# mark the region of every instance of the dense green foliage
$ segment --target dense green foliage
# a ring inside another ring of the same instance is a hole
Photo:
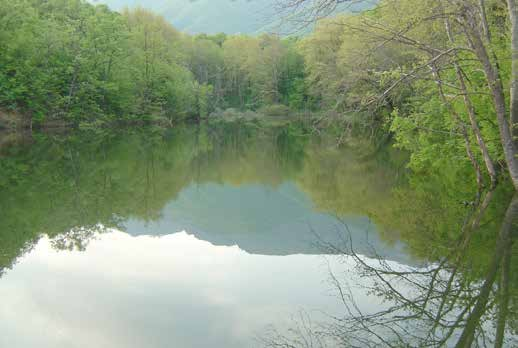
[[[342,15],[320,21],[312,34],[301,39],[262,34],[256,37],[240,35],[187,35],[176,30],[162,17],[141,8],[113,12],[104,5],[93,5],[83,0],[0,0],[0,111],[0,122],[12,110],[18,111],[29,125],[59,121],[75,124],[111,121],[158,122],[169,123],[189,117],[206,117],[215,111],[227,109],[258,110],[271,115],[287,115],[289,110],[310,110],[340,119],[345,130],[359,129],[374,134],[393,134],[398,145],[412,152],[411,165],[414,170],[424,172],[453,160],[461,166],[473,166],[471,173],[481,186],[486,172],[494,183],[503,163],[515,173],[512,179],[517,182],[516,145],[506,153],[501,145],[506,143],[505,122],[496,112],[500,104],[496,103],[486,67],[472,42],[480,36],[482,48],[486,50],[501,77],[507,99],[510,82],[510,25],[505,4],[497,0],[485,1],[488,34],[482,32],[486,26],[479,24],[472,28],[460,20],[454,21],[457,11],[477,11],[477,2],[468,0],[453,5],[443,1],[383,0],[373,9],[357,14]],[[449,33],[445,28],[445,18],[453,23]]]
[[[306,62],[307,82],[311,94],[317,97],[324,109],[331,109],[345,115],[349,123],[369,128],[375,125],[394,135],[398,145],[412,152],[411,165],[414,170],[422,172],[429,171],[431,167],[441,167],[452,159],[469,166],[470,160],[466,153],[466,141],[480,167],[484,167],[482,152],[477,140],[474,125],[478,126],[483,141],[488,150],[488,157],[495,163],[502,163],[506,161],[499,138],[499,127],[491,93],[480,61],[469,46],[471,37],[465,37],[461,24],[452,28],[455,43],[450,42],[445,29],[445,16],[441,11],[450,11],[454,23],[458,4],[435,0],[420,1],[406,0],[384,0],[376,8],[358,15],[344,15],[322,21],[311,36],[304,40],[301,49]],[[495,52],[494,62],[500,70],[504,86],[509,86],[510,56],[510,31],[504,1],[486,1],[487,12],[491,41],[484,39],[488,52]],[[454,68],[458,62],[467,85],[466,92],[462,90]],[[467,95],[474,109],[474,120],[472,124],[462,95]],[[479,6],[477,1],[459,1],[469,8]],[[458,46],[464,48],[457,54],[445,54]],[[438,68],[438,76],[434,76],[432,68]],[[464,138],[462,128],[468,129]]]
[[[404,240],[408,245],[409,251],[419,258],[439,258],[445,255],[459,235],[464,217],[472,208],[462,203],[473,199],[472,187],[453,166],[421,179],[410,176],[405,168],[407,155],[391,147],[379,147],[363,142],[353,146],[337,148],[333,145],[334,137],[330,135],[310,136],[303,124],[268,127],[261,124],[228,123],[222,122],[216,124],[174,128],[169,130],[157,129],[97,132],[85,131],[68,135],[50,135],[36,134],[32,137],[7,139],[0,149],[0,238],[2,265],[9,265],[15,256],[42,233],[52,236],[73,233],[77,228],[88,230],[99,225],[121,228],[121,221],[134,218],[152,221],[158,219],[166,203],[176,198],[179,192],[193,183],[224,183],[232,185],[259,183],[275,187],[286,181],[292,181],[311,198],[317,210],[339,216],[369,216],[386,240]],[[503,185],[493,200],[491,210],[484,218],[483,228],[477,235],[481,248],[491,248],[510,194]],[[434,254],[430,254],[430,244],[434,245]]]
[[[82,0],[0,0],[0,104],[1,108],[21,111],[33,124],[58,120],[78,124],[125,120],[143,122],[154,121],[171,122],[190,116],[206,117],[216,109],[236,108],[260,110],[265,114],[285,114],[287,109],[319,109],[321,113],[339,116],[347,128],[379,129],[394,135],[396,144],[410,151],[413,172],[429,174],[426,178],[414,176],[406,188],[393,189],[400,172],[375,172],[368,166],[346,166],[350,156],[342,151],[319,153],[301,150],[305,143],[297,127],[290,126],[280,132],[274,143],[280,149],[276,158],[286,153],[299,159],[288,163],[287,169],[310,194],[321,209],[342,214],[367,211],[385,227],[387,236],[394,232],[413,238],[415,230],[436,231],[438,239],[446,238],[454,223],[445,219],[441,225],[432,213],[429,217],[413,214],[414,220],[394,223],[393,201],[400,202],[404,209],[420,209],[415,202],[428,201],[429,190],[438,190],[442,193],[422,212],[450,210],[459,216],[458,196],[470,202],[473,183],[468,178],[474,177],[460,128],[470,122],[451,60],[458,59],[467,81],[467,92],[476,111],[476,120],[492,161],[503,166],[506,160],[498,139],[499,131],[494,110],[480,63],[467,48],[445,61],[435,60],[440,66],[441,81],[430,77],[430,52],[419,45],[444,50],[450,46],[441,16],[436,17],[440,1],[384,0],[375,8],[360,14],[339,16],[320,22],[313,34],[301,39],[263,35],[256,37],[223,34],[190,36],[177,31],[161,17],[139,8],[118,13],[103,5],[95,6]],[[508,47],[509,26],[503,3],[488,1],[488,21],[493,39],[490,44],[502,72],[509,72]],[[33,159],[12,159],[8,156],[2,159],[0,186],[7,188],[23,179]],[[467,135],[476,162],[483,163],[474,132],[470,130]],[[234,139],[236,132],[227,129],[231,134],[212,133],[235,145],[247,138]],[[196,135],[197,146],[215,147],[203,132]],[[65,158],[74,158],[73,151],[60,146],[59,153]],[[386,200],[368,196],[367,192],[387,192]],[[456,41],[468,44],[458,28],[453,28]],[[96,153],[100,150],[95,143],[80,145]],[[96,217],[82,225],[93,224],[107,219]],[[395,37],[392,30],[406,26],[404,30]],[[381,101],[381,107],[369,109],[374,101]],[[170,155],[178,162],[183,155],[175,153]],[[509,85],[508,74],[503,74],[505,86]],[[445,100],[436,87],[442,84]],[[40,186],[53,187],[49,182]],[[180,136],[176,141],[188,141]],[[132,172],[128,167],[120,172]]]
[[[83,247],[92,234],[107,227],[124,228],[122,223],[133,218],[156,222],[165,205],[192,183],[214,182],[235,185],[258,183],[275,186],[289,180],[310,197],[317,210],[337,216],[368,216],[384,240],[402,244],[416,260],[447,267],[460,280],[448,283],[462,290],[463,284],[479,283],[477,299],[455,295],[454,303],[480,303],[480,308],[490,302],[515,309],[517,276],[509,272],[518,203],[512,199],[511,185],[495,185],[510,180],[518,190],[518,88],[518,55],[512,55],[512,27],[518,32],[518,17],[514,22],[505,2],[498,0],[380,0],[372,10],[320,20],[313,33],[302,38],[281,38],[274,35],[188,35],[178,31],[162,17],[140,8],[115,12],[103,5],[93,5],[85,0],[0,0],[0,128],[11,122],[10,115],[22,115],[24,126],[45,126],[54,122],[91,127],[61,137],[30,132],[27,142],[0,137],[0,273],[36,242],[42,233],[49,235],[57,248]],[[221,115],[289,116],[292,111],[315,113],[303,121],[267,127],[262,120],[200,123],[195,127],[128,129],[116,132],[99,129],[101,124],[127,123],[172,125],[190,117],[215,118]],[[501,279],[502,295],[491,295],[491,286]],[[384,146],[390,136],[396,147]],[[448,299],[448,290],[438,297]],[[507,310],[502,315],[505,329]],[[484,186],[492,188],[483,196]]]
[[[180,33],[161,17],[142,9],[127,10],[120,14],[112,11],[103,5],[94,6],[82,0],[53,0],[49,1],[23,0],[2,0],[0,6],[0,107],[21,111],[33,122],[60,120],[74,123],[126,119],[145,121],[156,119],[172,121],[189,116],[205,116],[217,107],[257,108],[272,103],[282,103],[300,106],[301,100],[291,96],[300,89],[303,70],[300,55],[294,50],[295,42],[291,40],[281,40],[275,36],[264,35],[260,37],[192,36]]]

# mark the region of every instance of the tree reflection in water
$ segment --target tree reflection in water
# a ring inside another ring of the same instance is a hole
[[[505,347],[518,346],[518,336],[516,330],[517,313],[513,310],[518,294],[512,264],[513,242],[516,237],[518,220],[518,194],[512,198],[503,218],[490,258],[478,275],[468,251],[473,247],[472,238],[479,230],[482,218],[493,197],[493,192],[488,192],[480,204],[473,208],[464,222],[460,236],[452,246],[449,254],[437,261],[424,266],[407,266],[388,261],[381,258],[369,259],[355,253],[354,245],[349,241],[339,245],[322,242],[323,247],[332,249],[347,260],[353,260],[355,272],[346,271],[341,273],[330,268],[330,280],[343,305],[343,317],[331,316],[327,324],[311,322],[310,315],[299,315],[289,335],[281,334],[274,329],[261,336],[260,341],[267,347],[303,347],[307,348],[346,347]],[[353,290],[356,286],[382,301],[383,307],[373,312],[365,311],[357,301]],[[351,282],[351,273],[356,273],[361,281]],[[347,225],[344,224],[344,235],[347,235]]]
[[[367,346],[456,346],[512,346],[517,323],[515,305],[518,294],[518,277],[513,273],[512,260],[516,198],[505,208],[509,195],[502,186],[484,196],[478,204],[469,202],[472,190],[470,163],[445,163],[440,174],[408,172],[405,168],[406,155],[389,146],[377,146],[360,142],[337,148],[333,134],[309,135],[304,125],[286,125],[263,129],[257,125],[219,123],[176,128],[171,130],[145,129],[102,133],[78,132],[61,135],[32,134],[30,138],[10,144],[0,143],[0,275],[31,249],[43,233],[50,237],[56,249],[84,249],[95,233],[113,229],[124,230],[124,222],[132,219],[152,223],[160,220],[165,207],[189,187],[207,184],[222,184],[234,187],[258,184],[266,187],[277,188],[288,182],[309,197],[317,212],[340,216],[362,216],[375,223],[380,241],[408,246],[407,252],[417,260],[428,260],[427,266],[403,265],[392,261],[362,257],[359,247],[346,240],[339,244],[322,241],[323,247],[333,250],[327,254],[340,253],[348,266],[352,263],[361,277],[354,281],[355,272],[348,268],[345,276],[332,267],[331,280],[344,305],[341,317],[331,317],[333,325],[320,324],[311,314],[300,314],[291,337],[281,337],[273,332],[263,339],[265,345],[286,347]],[[367,293],[380,304],[374,311],[361,308],[355,296]],[[211,218],[223,216],[215,210],[202,217],[212,225]],[[262,219],[265,212],[260,206],[254,213]],[[276,247],[282,244],[279,239],[271,239]]]

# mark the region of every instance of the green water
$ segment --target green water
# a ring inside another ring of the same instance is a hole
[[[470,177],[470,168],[461,162],[418,173],[406,169],[407,155],[389,146],[358,139],[338,148],[335,134],[315,134],[298,125],[269,126],[221,123],[162,129],[71,131],[60,134],[1,134],[0,151],[0,313],[0,347],[260,347],[286,343],[307,348],[311,339],[325,347],[350,346],[418,346],[493,345],[514,346],[517,319],[518,277],[515,268],[516,203],[504,185],[477,200]]]

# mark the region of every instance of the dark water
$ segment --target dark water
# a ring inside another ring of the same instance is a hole
[[[178,127],[171,130],[148,129],[47,134],[3,135],[0,147],[0,293],[0,347],[304,347],[395,346],[516,346],[518,279],[514,240],[518,202],[504,186],[476,198],[468,166],[460,161],[437,171],[412,173],[406,168],[407,156],[393,148],[356,140],[337,148],[334,135],[311,135],[297,125],[270,127],[224,123],[212,125]]]

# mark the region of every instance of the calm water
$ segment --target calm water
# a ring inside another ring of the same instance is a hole
[[[444,172],[410,173],[406,168],[406,155],[392,148],[356,141],[338,148],[332,135],[311,135],[294,125],[266,129],[257,125],[221,124],[181,127],[171,130],[146,129],[129,131],[75,132],[67,134],[3,135],[0,150],[0,273],[0,347],[261,347],[287,343],[297,347],[400,346],[514,346],[518,319],[516,258],[514,244],[518,203],[503,187],[476,200],[466,166],[451,164]]]

